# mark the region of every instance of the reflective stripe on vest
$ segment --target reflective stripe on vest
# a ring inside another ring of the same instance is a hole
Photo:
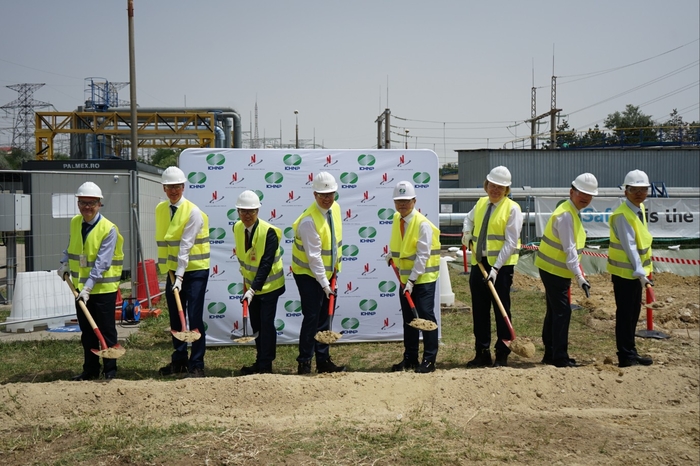
[[[493,266],[505,242],[505,231],[512,207],[514,207],[520,210],[520,206],[509,198],[504,198],[496,208],[492,212],[488,223],[486,243],[488,263]],[[472,239],[475,245],[478,244],[478,237],[486,210],[490,201],[488,197],[482,197],[477,202],[474,212],[474,218],[473,235]],[[521,241],[519,237],[514,253],[501,265],[515,265],[518,261]],[[477,265],[476,255],[473,252],[471,261],[472,265]]]
[[[440,240],[440,231],[423,215],[416,210],[411,220],[405,227],[404,237],[402,239],[399,225],[401,216],[397,211],[394,215],[389,247],[392,257],[399,270],[400,280],[403,285],[407,282],[412,270],[416,259],[417,243],[420,236],[420,227],[422,223],[427,222],[430,226],[432,230],[432,236],[430,256],[426,262],[425,272],[417,277],[416,284],[431,283],[437,280],[439,274],[441,241]]]
[[[608,253],[608,259],[607,270],[610,274],[619,276],[623,278],[634,279],[634,268],[623,248],[621,243],[615,232],[613,227],[615,220],[619,215],[623,215],[627,221],[632,227],[635,233],[635,240],[637,244],[637,250],[646,275],[648,275],[653,271],[653,267],[651,259],[652,253],[651,247],[653,238],[649,232],[646,223],[642,222],[627,204],[625,201],[613,212],[609,219],[610,229],[610,245]],[[646,220],[644,205],[642,203],[641,208],[643,216]]]
[[[191,202],[186,200],[179,206],[175,215],[170,220],[170,202],[166,201],[159,203],[156,208],[156,241],[158,248],[158,263],[160,274],[177,269],[180,241],[185,227],[190,217],[192,210],[197,207]],[[195,239],[194,243],[189,252],[189,260],[185,271],[204,270],[209,270],[210,249],[208,216],[202,211],[203,224]]]
[[[266,279],[262,289],[256,291],[256,294],[264,294],[278,289],[285,285],[285,280],[282,260],[281,255],[281,238],[282,234],[280,229],[262,220],[258,220],[258,225],[255,230],[255,233],[251,239],[251,247],[249,251],[245,251],[245,226],[241,220],[234,224],[233,230],[236,247],[236,255],[240,264],[246,288],[249,289],[257,274],[260,262],[265,251],[267,235],[269,229],[273,229],[278,239],[278,248],[269,274]]]
[[[570,201],[564,201],[553,212],[545,228],[535,260],[535,266],[554,275],[565,278],[573,278],[574,274],[569,270],[566,264],[567,260],[567,255],[559,238],[554,234],[553,227],[554,221],[567,211],[572,217],[574,235],[578,256],[580,262],[582,250],[585,246],[586,234],[575,207]]]
[[[315,277],[308,264],[308,258],[304,249],[301,239],[297,233],[298,224],[306,217],[311,217],[321,241],[321,254],[325,270],[326,277],[330,280],[334,270],[334,264],[332,264],[331,232],[325,216],[321,213],[315,201],[295,221],[292,226],[295,236],[292,251],[292,272],[296,274],[303,274]],[[341,264],[340,260],[342,248],[342,220],[338,204],[334,202],[330,209],[334,224],[336,240],[337,262],[335,269],[339,272],[341,269]]]
[[[103,294],[117,292],[122,272],[124,255],[123,250],[123,239],[117,227],[102,215],[99,220],[90,231],[83,244],[81,229],[83,218],[80,214],[71,219],[70,232],[70,242],[67,250],[72,284],[77,288],[82,288],[89,277],[90,272],[94,266],[100,246],[113,227],[117,234],[117,240],[110,267],[97,280],[92,289],[91,294]],[[86,255],[87,267],[80,267],[80,254]]]

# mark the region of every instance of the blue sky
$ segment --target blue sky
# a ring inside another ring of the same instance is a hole
[[[134,0],[137,101],[141,107],[233,107],[242,117],[244,131],[251,129],[257,99],[259,137],[282,138],[283,143],[293,143],[297,109],[300,138],[330,148],[368,148],[376,145],[376,117],[388,106],[393,114],[393,147],[403,146],[407,128],[409,147],[434,149],[443,163],[456,160],[456,149],[513,147],[513,141],[529,134],[532,80],[537,88],[537,115],[549,111],[552,69],[557,77],[557,105],[575,130],[601,125],[607,115],[632,103],[661,123],[675,107],[686,121],[700,121],[700,2],[693,0],[482,1],[456,0],[413,1],[251,0]],[[24,0],[4,3],[0,43],[0,106],[15,100],[19,94],[4,86],[21,83],[47,83],[34,94],[34,99],[52,103],[58,111],[72,111],[85,100],[85,77],[99,77],[115,82],[129,81],[127,0]],[[11,141],[11,131],[0,131],[0,146]],[[0,118],[0,128],[11,127],[11,118]],[[129,100],[128,86],[121,91],[120,99]]]

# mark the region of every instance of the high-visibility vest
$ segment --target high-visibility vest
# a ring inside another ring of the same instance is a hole
[[[613,227],[616,217],[623,215],[632,227],[635,233],[635,240],[637,244],[637,250],[646,275],[651,274],[653,267],[651,259],[652,253],[651,247],[653,239],[647,228],[646,220],[642,222],[627,204],[625,201],[619,206],[618,206],[610,217],[609,221],[610,227],[610,244],[608,254],[608,259],[607,270],[610,274],[629,279],[635,279],[633,274],[634,270],[633,266],[627,255],[622,247],[620,240],[615,233]],[[644,205],[642,203],[641,208],[643,217],[646,219]]]
[[[292,272],[295,274],[303,274],[315,277],[309,266],[308,259],[300,237],[297,232],[298,226],[302,219],[310,216],[313,222],[321,240],[321,253],[327,279],[331,279],[334,269],[334,265],[337,272],[341,271],[341,264],[340,260],[342,244],[342,220],[339,205],[334,202],[330,209],[333,221],[336,241],[337,260],[336,264],[333,264],[332,256],[331,231],[325,216],[321,213],[315,201],[298,217],[292,225],[295,237],[292,249]]]
[[[565,278],[572,278],[575,276],[568,268],[566,264],[567,260],[567,254],[563,247],[561,240],[554,234],[553,229],[554,221],[564,213],[569,212],[573,220],[573,229],[578,257],[580,262],[582,252],[585,245],[586,238],[586,234],[575,206],[570,201],[564,201],[553,212],[546,226],[535,260],[535,266],[554,275]]]
[[[103,216],[96,222],[83,243],[81,230],[83,218],[80,214],[72,218],[70,226],[70,242],[67,250],[71,277],[73,284],[76,288],[82,288],[86,282],[93,267],[100,247],[113,227],[117,234],[117,240],[110,268],[106,270],[93,286],[91,294],[105,294],[114,292],[118,290],[122,272],[124,255],[123,250],[123,238],[115,225]],[[87,261],[85,267],[80,267],[80,255],[84,255]]]
[[[510,213],[513,206],[519,210],[521,209],[517,203],[508,198],[504,198],[495,209],[492,210],[487,229],[486,247],[487,249],[487,261],[493,267],[501,250],[505,242],[505,232]],[[483,219],[490,201],[488,197],[482,197],[477,202],[474,213],[474,225],[472,235],[473,244],[477,245]],[[519,237],[514,253],[501,265],[515,265],[518,261],[521,242]],[[473,250],[472,254],[471,265],[477,265],[476,253]]]
[[[261,290],[256,290],[256,294],[264,294],[282,288],[285,284],[285,280],[280,246],[282,234],[280,229],[262,220],[258,220],[258,225],[251,240],[251,247],[247,252],[245,249],[245,226],[241,220],[234,224],[233,230],[236,247],[236,253],[242,272],[246,289],[249,289],[258,272],[260,262],[265,251],[267,234],[269,229],[273,230],[277,236],[278,240],[278,246],[271,270],[267,277]]]
[[[155,236],[158,248],[158,264],[160,273],[166,273],[170,270],[174,271],[177,269],[181,238],[185,227],[190,217],[192,210],[197,207],[191,202],[186,200],[179,206],[171,221],[170,201],[160,202],[156,208],[156,232]],[[203,226],[198,233],[189,254],[189,261],[185,271],[204,270],[209,270],[210,254],[209,231],[208,216],[202,211]]]
[[[440,232],[438,228],[423,215],[419,212],[415,211],[411,221],[405,226],[404,237],[401,237],[400,226],[401,215],[397,211],[393,217],[393,223],[389,246],[391,254],[395,264],[399,270],[401,284],[407,283],[409,277],[416,259],[417,242],[420,235],[420,225],[425,222],[429,224],[432,230],[432,236],[430,256],[426,262],[426,267],[425,272],[416,279],[416,284],[421,284],[435,282],[439,275],[441,242],[440,244]]]

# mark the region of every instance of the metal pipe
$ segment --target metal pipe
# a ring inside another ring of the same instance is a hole
[[[128,20],[129,51],[130,89],[130,111],[131,133],[131,160],[138,161],[137,148],[138,150],[138,129],[137,106],[136,83],[135,61],[134,40],[134,30],[133,19],[134,13],[133,0],[127,0]]]
[[[463,201],[475,201],[486,195],[483,188],[441,188],[439,192],[440,203],[445,203]],[[568,198],[570,188],[535,188],[527,187],[515,188],[511,187],[511,198],[515,200],[525,200],[529,197],[553,197]],[[700,188],[690,187],[667,188],[666,189],[669,198],[696,198],[700,197]],[[597,197],[623,197],[624,191],[618,187],[612,187],[610,188],[598,188],[599,193]]]

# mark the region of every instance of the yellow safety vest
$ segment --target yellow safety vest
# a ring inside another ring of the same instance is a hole
[[[278,239],[278,245],[281,244],[281,240],[282,234],[280,229],[262,220],[258,220],[258,225],[251,240],[251,247],[247,252],[245,249],[245,226],[241,220],[234,224],[233,230],[236,247],[236,253],[243,275],[245,286],[249,289],[257,274],[260,262],[265,251],[267,234],[269,229],[273,229]],[[271,270],[261,290],[256,290],[256,294],[264,294],[282,288],[285,284],[285,280],[282,260],[281,255],[281,247],[278,247]]]
[[[487,256],[488,263],[493,266],[505,242],[505,233],[507,222],[513,205],[520,211],[520,206],[509,198],[504,198],[499,204],[491,213],[487,229],[487,236],[486,240]],[[473,245],[477,245],[483,219],[490,201],[488,197],[482,197],[477,201],[474,214],[474,225],[472,235]],[[518,262],[521,245],[520,237],[518,239],[515,251],[503,265],[514,265]],[[473,250],[471,262],[472,266],[477,264],[476,255]]]
[[[123,250],[123,238],[115,224],[102,216],[89,233],[83,243],[81,230],[83,218],[80,214],[72,218],[70,226],[70,242],[67,250],[71,277],[74,287],[79,288],[84,286],[95,263],[96,258],[102,243],[112,229],[115,228],[117,235],[117,241],[110,266],[97,281],[92,289],[91,294],[104,294],[117,292],[122,272],[124,255]],[[87,262],[86,267],[80,267],[80,255],[85,255]]]
[[[297,232],[300,221],[306,217],[311,217],[321,240],[321,253],[327,279],[331,279],[334,269],[334,265],[337,272],[341,271],[341,264],[340,260],[342,244],[342,220],[339,205],[334,202],[330,209],[333,220],[336,240],[337,260],[336,264],[332,264],[332,241],[330,228],[324,216],[315,202],[295,220],[292,226],[295,236],[292,251],[292,272],[295,274],[304,274],[315,277],[309,266],[306,253],[300,237]]]
[[[616,235],[613,228],[614,223],[617,216],[623,215],[634,230],[638,253],[646,275],[651,274],[653,267],[651,259],[652,253],[651,247],[653,239],[648,230],[646,220],[642,222],[627,204],[628,203],[624,202],[618,206],[609,219],[610,229],[610,244],[608,254],[608,259],[607,270],[610,274],[629,279],[634,279],[634,269],[632,264],[624,250],[619,239]],[[642,203],[641,207],[642,215],[646,219],[644,206]]]
[[[575,275],[566,267],[567,256],[560,239],[553,233],[553,224],[555,220],[565,212],[569,212],[573,220],[573,227],[578,258],[581,259],[581,254],[585,245],[586,238],[586,234],[580,218],[576,209],[571,202],[565,201],[558,206],[552,214],[546,226],[535,260],[535,266],[554,275],[565,278],[573,278]]]
[[[158,264],[160,273],[166,273],[170,270],[176,271],[178,263],[178,256],[180,249],[180,242],[185,227],[195,206],[192,202],[185,200],[178,208],[174,217],[170,220],[170,201],[160,202],[156,208],[156,231],[155,236],[158,248]],[[189,261],[185,271],[204,270],[209,270],[210,250],[208,217],[205,213],[201,212],[203,223],[201,230],[197,235],[189,254]]]
[[[425,222],[429,224],[432,230],[432,236],[430,256],[426,262],[425,272],[416,279],[416,284],[421,284],[435,282],[439,275],[441,242],[440,244],[440,231],[423,215],[416,210],[411,220],[405,227],[404,238],[401,237],[400,226],[401,215],[397,211],[393,217],[393,222],[389,246],[392,257],[399,270],[401,284],[407,283],[409,277],[416,259],[417,244],[420,234],[420,225]]]

